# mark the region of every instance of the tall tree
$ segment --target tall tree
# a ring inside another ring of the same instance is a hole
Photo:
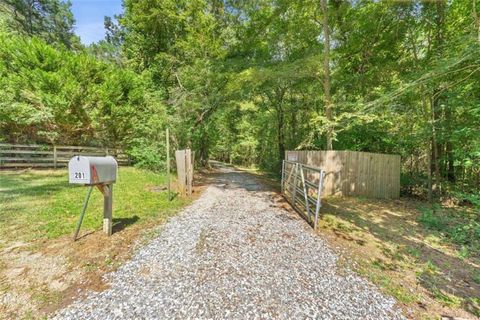
[[[326,146],[327,150],[333,150],[333,144],[332,105],[331,89],[330,70],[330,37],[329,14],[328,5],[327,0],[321,0],[321,5],[323,17],[322,19],[324,40],[323,47],[323,86],[324,92],[323,92],[325,108],[325,113],[328,123],[328,127],[326,135]]]
[[[53,44],[58,43],[62,44],[69,48],[79,44],[78,37],[74,36],[73,27],[75,21],[71,9],[71,2],[59,0],[5,0],[5,7],[0,6],[0,10],[11,12],[10,28],[14,31],[26,34],[32,36],[38,36]]]

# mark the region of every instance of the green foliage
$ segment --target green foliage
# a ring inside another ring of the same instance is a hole
[[[455,198],[456,198],[457,202],[461,204],[469,204],[478,209],[480,209],[480,193],[475,193],[475,190],[472,190],[471,193],[467,193],[460,191],[455,191],[451,192],[451,195]]]
[[[440,231],[444,230],[447,224],[441,217],[437,215],[433,209],[423,208],[422,207],[421,212],[422,212],[419,218],[419,222],[420,222],[427,228],[432,230],[436,230]]]
[[[0,32],[0,40],[4,45],[0,47],[0,127],[0,132],[6,141],[21,143],[43,142],[61,144],[84,145],[95,145],[124,148],[138,161],[140,166],[152,167],[152,159],[148,162],[142,152],[151,153],[150,148],[160,139],[159,134],[165,127],[167,115],[158,93],[151,89],[151,82],[148,74],[140,75],[109,62],[99,60],[85,52],[77,53],[55,48],[38,38],[26,38]],[[165,150],[158,146],[155,152],[165,154]]]
[[[71,2],[62,0],[5,0],[0,5],[0,15],[5,15],[6,29],[16,33],[40,37],[49,43],[58,45],[62,45],[70,48],[79,47],[79,41],[78,37],[74,35],[73,26],[75,21],[71,9]]]
[[[149,140],[141,138],[133,140],[132,146],[129,150],[129,154],[132,158],[134,162],[136,167],[148,169],[154,171],[161,171],[165,169],[166,158],[165,149],[165,145],[161,144],[154,144]]]
[[[162,133],[167,125],[172,132],[172,148],[190,147],[196,151],[196,159],[205,164],[210,157],[245,165],[253,164],[277,174],[286,149],[325,149],[327,132],[333,131],[333,148],[399,154],[402,158],[402,194],[427,197],[429,187],[435,197],[456,197],[461,203],[478,206],[478,187],[480,180],[480,68],[479,19],[470,0],[448,2],[328,1],[329,28],[332,39],[330,53],[332,116],[326,114],[324,87],[322,11],[319,1],[291,0],[243,1],[224,2],[216,0],[124,0],[124,14],[105,20],[107,39],[86,48],[76,45],[72,35],[73,20],[69,3],[57,0],[9,0],[0,6],[0,42],[0,135],[5,141],[105,145],[126,148],[139,166],[161,170],[165,158]]]
[[[439,289],[435,288],[433,290],[433,294],[434,298],[442,304],[446,306],[455,307],[460,307],[462,303],[462,299],[454,295],[446,293]]]
[[[459,246],[459,256],[465,258],[472,254],[478,255],[480,247],[480,224],[478,220],[478,211],[468,211],[450,210],[434,204],[433,208],[420,208],[421,214],[418,219],[419,222],[428,229],[439,233],[439,234],[445,241],[453,243]]]
[[[478,284],[480,284],[480,272],[476,272],[478,273],[474,274],[474,278],[473,276],[474,281]]]

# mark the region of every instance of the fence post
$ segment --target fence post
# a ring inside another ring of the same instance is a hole
[[[282,161],[282,165],[281,182],[281,193],[284,194],[284,186],[285,180],[284,182],[285,168],[285,160]]]
[[[171,196],[170,177],[170,155],[169,134],[169,130],[167,127],[166,132],[166,161],[167,179],[168,198],[169,201],[171,201]]]
[[[186,185],[186,191],[188,196],[190,196],[192,193],[192,175],[191,177],[192,172],[191,155],[191,151],[190,149],[186,149],[185,152],[185,171],[187,184]]]
[[[190,171],[189,176],[190,192],[190,196],[193,192],[193,182],[194,164],[194,152],[190,150],[189,155],[189,165]]]
[[[57,169],[57,148],[55,144],[53,147],[54,164],[54,169]]]
[[[297,189],[297,185],[298,169],[298,163],[295,163],[294,174],[293,192],[292,195],[292,203],[295,207],[295,201]]]
[[[311,216],[310,211],[308,199],[307,187],[306,184],[304,174],[302,165],[301,164],[299,165],[300,169],[301,179],[303,187],[303,191],[305,200],[305,204],[307,212],[309,218],[309,220]]]
[[[321,170],[319,177],[319,181],[317,193],[317,200],[315,212],[314,229],[316,230],[318,222],[319,215],[319,211],[321,206],[321,198],[323,186],[323,182],[325,174],[325,170]]]

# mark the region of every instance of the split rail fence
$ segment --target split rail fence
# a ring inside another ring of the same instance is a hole
[[[112,148],[105,148],[81,146],[67,146],[45,145],[8,144],[0,143],[0,168],[51,168],[66,167],[70,158],[76,155],[89,156],[103,156],[110,155],[116,158],[119,165],[127,165],[131,164],[129,157],[120,150]]]
[[[285,158],[290,161],[297,162],[310,166],[322,168],[325,172],[324,195],[362,196],[371,198],[390,199],[400,197],[400,179],[401,163],[399,155],[382,154],[351,151],[286,151]]]
[[[297,212],[298,211],[316,230],[321,206],[321,202],[325,173],[322,169],[309,166],[297,162],[285,161],[284,159],[282,166],[281,191],[285,198]]]

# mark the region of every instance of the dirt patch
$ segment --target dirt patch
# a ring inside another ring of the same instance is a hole
[[[47,314],[68,303],[87,289],[98,290],[106,289],[101,277],[104,273],[113,270],[122,261],[129,257],[135,239],[140,233],[140,228],[135,226],[130,229],[114,234],[110,239],[99,231],[91,233],[74,243],[70,237],[63,237],[55,240],[18,244],[5,248],[1,251],[2,269],[2,295],[1,306],[4,312],[0,318],[8,319],[28,317],[36,318]]]

